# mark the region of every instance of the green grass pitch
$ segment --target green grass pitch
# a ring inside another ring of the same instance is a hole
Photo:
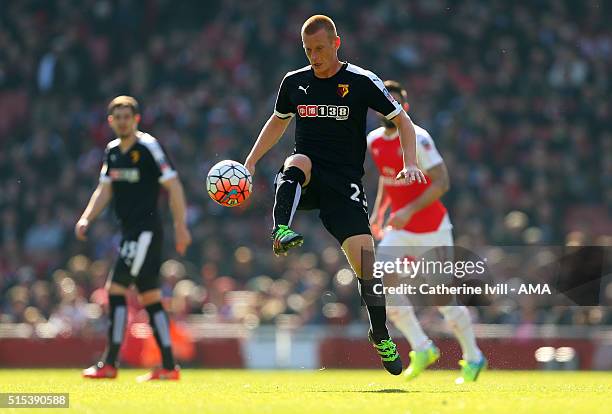
[[[415,381],[409,383],[378,370],[263,371],[233,370],[183,370],[181,382],[136,383],[135,378],[145,371],[123,369],[117,380],[83,380],[78,370],[0,370],[0,392],[70,392],[70,409],[0,409],[0,413],[60,413],[64,412],[83,413],[286,413],[290,414],[341,413],[411,413],[482,413],[486,414],[509,413],[612,413],[612,372],[516,372],[485,371],[477,383],[458,386],[453,381],[458,371],[427,371]]]

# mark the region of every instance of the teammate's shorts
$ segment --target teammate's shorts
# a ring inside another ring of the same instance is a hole
[[[135,284],[139,292],[144,292],[150,290],[156,289],[160,287],[160,273],[163,239],[163,234],[161,228],[154,231],[149,230],[124,233],[120,246],[119,252],[119,256],[109,277],[111,281],[125,287]]]
[[[366,198],[362,184],[359,180],[354,182],[340,175],[327,172],[313,164],[310,181],[302,189],[298,210],[319,210],[319,216],[325,228],[341,245],[348,237],[364,234],[371,235]],[[281,166],[279,174],[284,170]],[[278,181],[275,179],[275,188]]]

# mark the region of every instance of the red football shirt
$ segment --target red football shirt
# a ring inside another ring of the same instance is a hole
[[[384,190],[390,199],[392,212],[399,210],[420,196],[432,184],[428,176],[426,183],[416,183],[408,184],[395,180],[396,176],[403,167],[402,151],[398,133],[388,137],[384,132],[384,126],[369,132],[367,139],[368,148],[383,180]],[[440,200],[437,200],[414,214],[404,228],[404,230],[417,233],[424,233],[438,231],[448,211]],[[417,137],[417,158],[419,167],[424,172],[444,161],[436,148],[432,138],[426,130],[415,125],[415,130]]]

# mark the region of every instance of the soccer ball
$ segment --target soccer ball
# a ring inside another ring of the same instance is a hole
[[[250,195],[252,191],[252,178],[250,173],[241,163],[231,160],[224,160],[214,165],[210,170],[207,176],[206,183],[207,192],[214,201],[223,206],[234,207],[243,203]]]

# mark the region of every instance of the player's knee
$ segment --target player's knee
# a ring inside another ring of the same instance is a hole
[[[412,306],[391,306],[387,308],[387,315],[389,319],[395,324],[399,323],[403,320],[408,317],[414,317],[414,311]]]
[[[342,241],[341,246],[351,266],[358,277],[368,281],[374,277],[373,267],[375,259],[374,250],[374,244],[371,235],[367,234],[360,234],[351,236]]]
[[[400,312],[398,308],[398,307],[393,306],[389,307],[388,305],[387,310],[387,316],[391,322],[396,323],[400,318]]]
[[[107,284],[106,289],[109,295],[123,295],[127,292],[127,288],[123,286],[116,283],[110,282],[112,283]]]
[[[284,167],[287,168],[290,166],[295,166],[301,169],[305,172],[309,173],[312,167],[312,163],[309,157],[303,154],[295,154],[290,156],[285,160]]]
[[[299,169],[304,175],[304,180],[303,185],[305,185],[309,182],[312,168],[312,163],[309,157],[305,155],[301,154],[294,154],[286,159],[284,165],[284,171],[286,172],[292,169],[289,167],[295,167]]]
[[[161,290],[159,289],[152,289],[154,290],[150,290],[143,292],[139,293],[138,298],[142,306],[148,306],[157,303],[161,301]]]

